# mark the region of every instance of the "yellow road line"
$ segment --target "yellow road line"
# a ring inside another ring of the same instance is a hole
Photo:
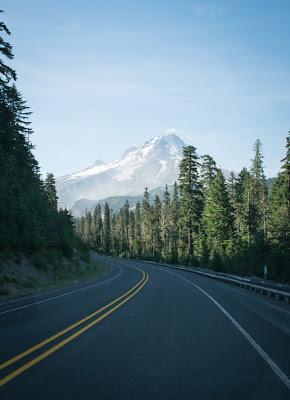
[[[139,287],[125,299],[120,303],[87,325],[68,337],[35,358],[12,372],[0,380],[0,387],[4,385],[19,375],[32,367],[67,344],[95,325],[99,322],[104,319],[127,302],[141,290],[148,281],[148,275],[146,275],[145,279]]]
[[[1,364],[0,365],[0,371],[7,367],[13,364],[23,358],[39,349],[63,335],[82,324],[113,305],[120,300],[132,292],[137,286],[143,282],[145,278],[145,274],[143,270],[138,269],[142,274],[142,279],[133,287],[128,291],[121,296],[116,299],[105,306],[97,310],[91,314],[77,322],[69,326],[63,330],[44,340],[34,346],[14,357]]]

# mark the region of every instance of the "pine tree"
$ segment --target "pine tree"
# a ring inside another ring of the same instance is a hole
[[[135,228],[133,245],[133,249],[132,249],[134,256],[135,257],[139,259],[142,255],[143,242],[142,238],[141,225],[141,207],[139,202],[137,202],[135,212]]]
[[[83,234],[85,243],[91,248],[93,247],[93,242],[92,227],[92,223],[93,221],[91,213],[86,210],[85,216],[84,219],[84,232]]]
[[[172,244],[172,229],[171,210],[170,195],[168,190],[168,186],[166,184],[165,190],[163,196],[161,216],[161,226],[162,248],[162,257],[166,262],[171,261],[172,256],[171,252]]]
[[[289,282],[290,278],[290,205],[289,201],[290,193],[289,181],[290,161],[290,138],[288,133],[286,148],[287,150],[286,157],[282,160],[283,164],[278,176],[273,185],[270,197],[268,211],[268,224],[269,238],[268,238],[272,251],[272,270],[273,268],[272,274],[274,278],[281,277]]]
[[[290,208],[290,130],[286,139],[286,155],[284,159],[282,159],[282,173],[286,176],[288,189],[287,204],[288,212]]]
[[[241,243],[245,244],[249,247],[252,243],[256,225],[255,221],[256,211],[253,205],[253,190],[252,192],[253,184],[253,179],[251,175],[246,168],[243,168],[238,177],[236,181],[236,194],[237,204],[236,217],[237,231],[238,237]]]
[[[152,240],[151,209],[149,201],[149,196],[148,189],[146,186],[144,193],[144,197],[142,202],[141,211],[141,232],[143,244],[143,249],[142,249],[145,259],[150,257],[152,254]]]
[[[179,192],[177,183],[175,182],[173,191],[173,195],[171,205],[171,225],[172,223],[171,229],[172,233],[171,244],[171,262],[178,262],[179,258],[178,259],[179,239],[179,229],[180,209]]]
[[[75,240],[73,233],[73,220],[67,210],[57,210],[55,198],[56,196],[53,179],[49,179],[47,184],[41,180],[38,164],[32,152],[33,147],[29,139],[32,132],[29,119],[31,113],[29,109],[15,85],[16,75],[15,71],[4,62],[13,59],[12,47],[5,39],[5,35],[11,34],[4,23],[0,21],[0,162],[0,235],[1,239],[0,246],[0,251],[19,252],[29,255],[45,249],[53,249],[71,255]]]
[[[44,188],[49,202],[51,206],[55,209],[57,209],[57,206],[58,198],[55,183],[55,179],[53,174],[48,172],[47,177],[44,183]]]
[[[75,221],[71,213],[66,209],[60,209],[58,213],[58,217],[56,221],[57,222],[58,240],[54,247],[60,249],[63,255],[70,258],[72,257],[76,248],[77,243],[75,233]],[[52,231],[52,235],[55,235],[57,233],[54,231]]]
[[[130,258],[134,258],[135,257],[134,244],[136,235],[135,218],[135,214],[133,210],[130,210],[129,213],[129,226],[128,230],[129,246],[129,254]]]
[[[153,206],[151,212],[151,226],[152,234],[151,232],[152,242],[152,258],[157,261],[161,260],[160,259],[162,246],[161,237],[161,212],[162,204],[160,199],[158,195],[156,195],[154,201]]]
[[[269,239],[274,245],[286,250],[290,245],[289,241],[290,233],[290,223],[289,206],[288,199],[289,193],[287,176],[284,172],[280,172],[278,176],[273,185],[269,203],[269,210],[268,208],[269,215],[268,219]]]
[[[225,180],[221,170],[217,170],[217,174],[209,188],[208,191],[202,218],[203,227],[206,237],[207,246],[210,253],[211,253],[212,263],[215,268],[220,269],[226,260],[228,248],[229,248],[233,230],[233,223],[230,202]]]
[[[94,245],[97,251],[101,251],[102,247],[102,236],[103,230],[102,213],[101,206],[98,204],[95,208],[93,216],[93,223],[94,229],[93,227],[94,237]]]
[[[117,216],[113,210],[111,208],[110,213],[110,241],[109,239],[110,247],[110,254],[112,254],[116,256],[122,255],[123,257],[122,248],[122,243],[120,239],[120,214]]]
[[[75,232],[79,239],[84,243],[83,233],[84,229],[84,216],[80,216],[82,217],[76,219],[75,222]]]
[[[128,201],[126,200],[125,204],[123,206],[120,211],[120,233],[121,251],[122,255],[126,256],[129,250],[129,209],[130,209]]]
[[[180,258],[191,265],[193,260],[194,238],[199,234],[200,228],[201,207],[202,203],[201,186],[199,181],[198,170],[199,165],[195,147],[191,146],[188,146],[183,149],[183,158],[180,163],[179,185],[180,195],[180,230],[181,234],[179,248]]]
[[[103,247],[105,252],[123,256],[158,260],[162,259],[168,262],[196,262],[202,266],[209,265],[217,270],[228,271],[236,273],[261,275],[261,266],[267,263],[272,279],[290,280],[289,264],[290,260],[289,244],[290,221],[289,198],[289,175],[290,153],[288,136],[287,141],[287,153],[280,172],[273,186],[266,214],[264,210],[267,199],[265,195],[265,181],[260,141],[255,143],[255,154],[250,172],[245,167],[237,177],[232,173],[227,184],[221,169],[216,169],[213,159],[208,156],[204,159],[212,168],[206,168],[207,174],[203,174],[203,192],[198,174],[199,164],[195,149],[190,146],[184,149],[184,156],[180,165],[179,187],[174,183],[172,201],[166,185],[162,202],[157,195],[150,206],[148,189],[145,188],[142,204],[137,203],[135,210],[129,208],[127,201],[116,215],[106,204],[103,222],[94,225],[101,226]],[[90,217],[88,213],[75,224],[79,235],[89,241],[88,229]],[[268,219],[268,236],[264,236],[264,218]],[[96,216],[94,220],[102,220],[99,207]]]
[[[2,90],[7,88],[7,86],[11,80],[15,81],[16,79],[16,74],[14,70],[9,66],[4,63],[2,59],[0,61],[0,86]],[[9,43],[4,40],[2,36],[2,32],[6,33],[5,34],[9,35],[11,34],[9,30],[6,25],[2,22],[0,20],[0,34],[1,32],[0,41],[0,55],[2,55],[11,61],[14,57],[12,47]],[[4,12],[0,9],[0,13]]]
[[[214,160],[210,155],[207,154],[202,156],[201,173],[201,183],[204,191],[206,191],[210,186],[212,184],[215,177],[217,173],[218,169]]]
[[[106,201],[104,208],[103,228],[103,248],[105,252],[105,253],[110,254],[111,246],[111,215],[108,203]]]
[[[237,179],[234,173],[232,172],[231,171],[227,186],[228,188],[228,192],[231,210],[232,212],[232,217],[234,224],[234,235],[236,238],[238,227],[237,227],[238,209],[237,186]]]
[[[253,221],[254,237],[256,244],[261,245],[261,241],[263,242],[266,237],[266,217],[267,199],[268,193],[266,185],[263,164],[262,144],[258,138],[254,145],[254,158],[252,161],[251,173],[253,180],[252,191],[251,196],[252,200],[253,216],[256,219]]]
[[[237,197],[236,190],[236,181],[237,181],[234,173],[232,172],[231,171],[230,176],[228,182],[228,190],[230,203],[233,210],[235,210],[236,206],[236,202],[237,200],[236,195]]]

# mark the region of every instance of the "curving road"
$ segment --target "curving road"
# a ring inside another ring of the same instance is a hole
[[[194,274],[147,263],[116,259],[94,254],[93,256],[109,267],[107,273],[91,281],[0,304],[0,399],[22,400],[45,399],[284,399],[290,399],[290,307],[276,300]]]

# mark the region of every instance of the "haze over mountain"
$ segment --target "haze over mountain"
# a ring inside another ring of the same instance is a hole
[[[59,206],[64,207],[71,208],[76,201],[80,199],[96,200],[118,195],[138,195],[142,193],[146,185],[150,190],[166,184],[173,184],[178,177],[179,165],[182,155],[182,148],[186,145],[183,140],[173,133],[165,133],[146,142],[139,148],[134,147],[127,150],[124,153],[118,160],[106,163],[100,160],[96,160],[95,164],[79,172],[64,176],[57,179],[57,185],[59,200]]]
[[[146,186],[151,190],[167,185],[172,185],[178,179],[179,169],[179,164],[182,157],[183,148],[187,144],[174,133],[170,131],[166,131],[161,135],[156,137],[146,142],[140,148],[134,147],[126,150],[119,159],[111,162],[105,162],[98,160],[91,166],[81,171],[58,178],[56,181],[59,199],[59,206],[71,209],[83,209],[83,203],[88,204],[92,202],[114,196],[138,196],[142,194]],[[227,176],[229,171],[223,170]],[[78,207],[73,207],[75,203]]]
[[[131,209],[134,209],[138,201],[141,203],[143,199],[144,193],[140,193],[139,195],[127,195],[111,196],[104,199],[96,200],[80,199],[75,202],[71,209],[72,214],[76,217],[80,217],[87,212],[93,212],[96,206],[99,205],[103,208],[106,202],[108,203],[110,209],[118,213],[120,209],[124,204],[126,200],[128,201]],[[159,187],[149,191],[149,203],[152,204],[156,195],[158,195],[162,201],[164,193],[164,186],[159,186]],[[168,188],[170,195],[173,195],[174,185],[169,185]]]

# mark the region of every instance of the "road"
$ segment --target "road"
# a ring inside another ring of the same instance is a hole
[[[188,272],[136,261],[120,260],[94,254],[95,258],[109,267],[106,273],[91,281],[8,302],[0,305],[0,400],[69,399],[273,399],[290,399],[290,306],[270,298]]]

